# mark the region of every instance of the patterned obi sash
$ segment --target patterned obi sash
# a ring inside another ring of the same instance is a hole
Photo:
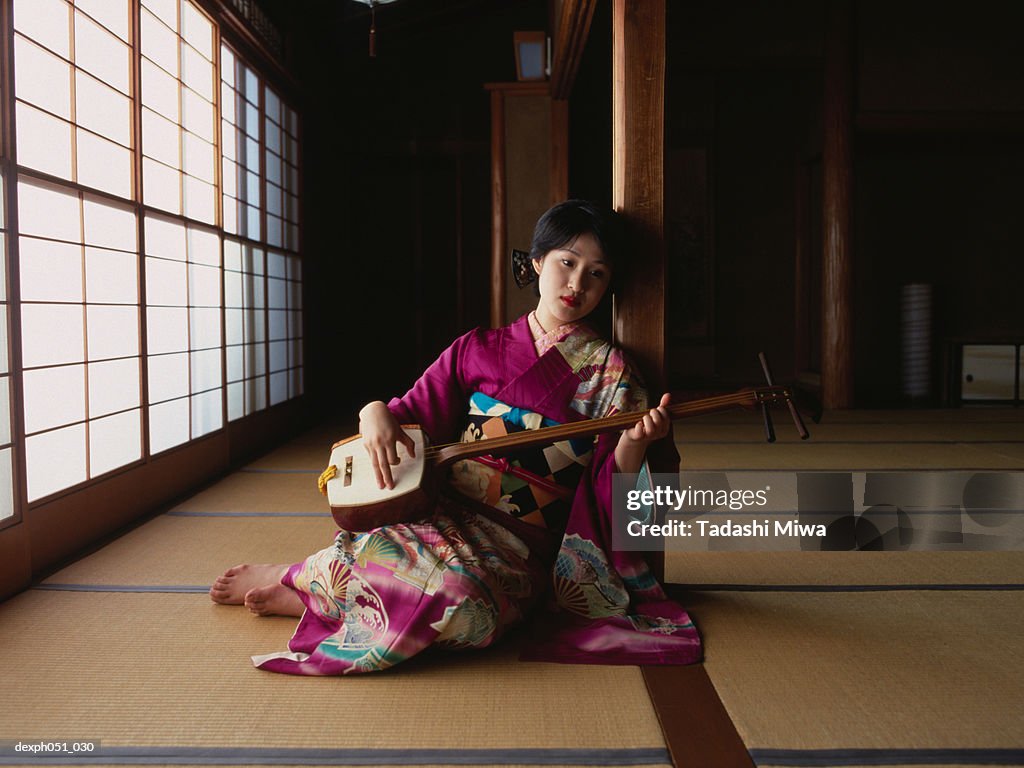
[[[528,523],[557,531],[564,530],[577,484],[592,459],[594,440],[589,438],[561,441],[551,445],[522,449],[511,455],[500,457],[483,456],[456,462],[452,468],[450,484],[463,495],[510,514]],[[481,393],[471,395],[467,426],[461,442],[475,442],[531,429],[554,426],[559,423],[527,409],[514,407]]]

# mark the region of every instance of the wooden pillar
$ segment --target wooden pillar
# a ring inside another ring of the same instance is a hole
[[[852,153],[854,74],[852,35],[852,0],[829,0],[826,13],[825,52],[823,173],[822,368],[821,372],[823,405],[827,408],[851,408],[853,403],[852,262]]]
[[[664,148],[665,0],[615,0],[613,8],[613,206],[627,217],[632,227],[629,254],[630,279],[621,287],[615,303],[614,335],[616,343],[625,347],[647,377],[652,397],[656,399],[665,386],[666,309],[664,223]]]

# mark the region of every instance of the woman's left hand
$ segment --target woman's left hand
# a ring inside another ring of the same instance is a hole
[[[671,427],[671,419],[666,408],[670,401],[670,394],[664,393],[658,406],[647,413],[631,428],[623,432],[623,438],[629,441],[640,443],[649,443],[662,438],[669,434]]]
[[[662,397],[657,408],[651,410],[641,418],[631,428],[622,431],[614,453],[617,468],[619,472],[630,473],[639,472],[648,446],[654,441],[665,437],[671,432],[671,419],[666,408],[670,401],[670,396],[667,392]]]

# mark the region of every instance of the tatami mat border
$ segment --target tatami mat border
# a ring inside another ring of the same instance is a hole
[[[819,474],[848,472],[868,472],[903,473],[920,472],[924,473],[937,472],[956,472],[960,473],[973,472],[982,472],[986,473],[1020,471],[1016,469],[993,470],[991,466],[979,467],[966,466],[946,467],[935,466],[905,467],[894,469],[890,467],[870,465],[856,466],[842,469],[834,468],[794,469],[790,467],[781,466],[777,468],[755,467],[740,467],[732,465],[724,466],[708,466],[703,464],[698,466],[684,466],[681,471],[706,473],[711,472],[748,472],[755,473],[784,472],[798,472],[802,474],[808,474],[815,473]]]
[[[804,585],[716,584],[681,584],[673,583],[668,585],[672,591],[719,591],[782,592],[844,592],[907,591],[1019,591],[1024,590],[1024,584],[979,584],[975,583],[955,584],[885,584],[825,585],[808,584]]]
[[[314,469],[285,469],[257,468],[244,467],[238,470],[239,472],[248,473],[273,474],[314,474],[319,475],[323,471]]]
[[[756,520],[756,515],[771,514],[758,511],[753,511],[722,509],[713,509],[699,511],[700,517],[721,517],[745,519],[743,515]],[[972,508],[973,512],[983,512],[988,516],[1000,515],[1015,518],[1022,514],[1020,510],[1014,509],[998,509],[990,507]],[[960,509],[930,509],[921,514],[938,517],[942,516],[959,517],[965,513]],[[698,472],[705,473],[704,469]],[[805,474],[802,470],[799,474]],[[768,471],[761,474],[769,474]]]
[[[672,591],[701,592],[727,591],[738,592],[835,592],[839,593],[893,591],[1023,591],[1024,584],[937,584],[839,585],[768,585],[746,584],[671,584]],[[108,584],[39,583],[33,589],[48,591],[91,592],[166,593],[208,593],[209,585],[130,585]]]
[[[291,517],[303,517],[328,518],[332,515],[327,512],[300,511],[296,512],[280,511],[269,512],[249,511],[203,511],[175,510],[164,513],[169,516],[180,517],[266,517],[271,518],[280,517],[284,518]]]
[[[948,424],[955,426],[966,424],[977,424],[984,425],[997,423],[1001,420],[1015,423],[1024,421],[1024,410],[1012,406],[1006,407],[995,406],[982,418],[974,418],[975,414],[960,416],[966,412],[958,409],[949,410],[945,409],[916,411],[908,410],[894,410],[884,411],[885,419],[877,413],[859,409],[829,412],[820,422],[812,422],[815,426],[854,425],[906,426],[911,427],[929,423],[938,414],[956,417]],[[738,424],[742,425],[752,423],[749,416],[738,411],[725,412],[694,417],[688,422],[700,425]],[[755,418],[753,424],[760,424]]]
[[[613,766],[672,765],[668,751],[660,748],[584,749],[561,748],[483,749],[340,749],[161,747],[102,747],[95,753],[75,757],[44,754],[0,757],[0,765],[119,765],[273,765],[277,764],[300,765],[562,765]]]
[[[977,748],[937,749],[839,749],[815,750],[751,749],[750,754],[757,766],[809,766],[825,768],[836,766],[854,766],[877,765],[881,766],[926,765],[946,766],[965,765],[986,765],[1017,766],[1024,765],[1024,749]]]
[[[47,591],[88,592],[156,593],[208,593],[211,588],[207,585],[120,585],[96,584],[42,583],[33,587],[33,589]]]
[[[990,438],[979,439],[965,438],[935,439],[901,439],[897,441],[881,439],[852,440],[846,439],[839,440],[821,439],[819,443],[830,445],[855,445],[859,446],[880,445],[891,445],[896,442],[901,445],[944,445],[1013,444],[1020,441]],[[678,441],[685,447],[700,445],[742,445],[747,446],[754,444],[752,440],[732,439],[687,439]],[[798,445],[803,444],[795,440],[779,441],[779,444],[787,444]]]
[[[670,584],[671,591],[700,592],[728,591],[737,592],[835,592],[839,593],[893,591],[1023,591],[1024,584],[957,584],[815,585],[700,584]],[[93,592],[186,593],[208,593],[209,585],[138,585],[116,584],[39,583],[33,589],[48,591]]]

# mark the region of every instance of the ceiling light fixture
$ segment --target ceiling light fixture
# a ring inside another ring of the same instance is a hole
[[[376,39],[375,16],[375,10],[376,6],[394,2],[394,0],[355,0],[367,6],[370,8],[370,17],[369,43],[368,45],[369,55],[372,59],[376,57]]]

